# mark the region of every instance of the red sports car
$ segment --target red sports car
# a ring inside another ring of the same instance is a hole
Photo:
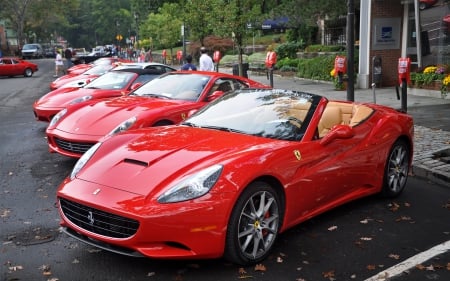
[[[246,78],[217,72],[178,71],[165,74],[149,82],[126,96],[105,100],[88,101],[89,105],[81,107],[77,106],[72,106],[59,112],[51,121],[46,131],[50,151],[71,157],[79,158],[83,153],[105,136],[129,129],[172,124],[177,124],[186,118],[193,110],[197,110],[218,97],[233,90],[251,87],[256,88],[270,88],[268,86]]]
[[[114,68],[114,65],[107,64],[109,65],[98,65],[91,68],[80,74],[67,74],[58,78],[50,83],[50,89],[53,90],[57,89],[61,87],[72,87],[74,86],[79,87],[83,86],[89,83],[93,80],[109,71]]]
[[[22,75],[25,77],[30,77],[32,76],[34,72],[38,71],[38,65],[22,59],[14,57],[0,57],[0,76],[8,76],[10,77]]]
[[[378,193],[390,197],[398,196],[405,187],[413,156],[413,119],[408,115],[380,105],[333,101],[314,94],[281,90],[257,90],[251,89],[233,92],[204,107],[179,125],[130,130],[105,139],[95,145],[80,158],[70,175],[58,188],[57,194],[62,226],[66,233],[87,243],[122,254],[158,258],[213,258],[223,256],[237,264],[258,263],[268,256],[280,233],[310,218],[355,199]]]
[[[419,3],[419,9],[422,10],[423,10],[430,7],[434,5],[439,1],[437,0],[420,0]]]
[[[127,63],[131,62],[130,60],[120,59],[122,58],[110,57],[104,57],[96,60],[92,62],[87,64],[81,63],[82,64],[77,64],[67,69],[67,73],[70,74],[77,74],[75,75],[81,74],[94,66],[99,65],[115,65],[118,63]]]
[[[69,106],[77,104],[81,107],[87,101],[111,97],[115,97],[125,95],[149,81],[161,75],[166,72],[160,70],[136,69],[125,69],[123,70],[114,70],[106,73],[83,87],[64,87],[51,91],[34,102],[33,106],[33,110],[36,120],[40,121],[49,122],[60,111]]]

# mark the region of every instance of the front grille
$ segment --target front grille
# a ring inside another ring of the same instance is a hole
[[[127,238],[135,234],[139,226],[139,222],[135,220],[112,214],[77,203],[59,197],[60,207],[64,215],[69,221],[83,229],[101,235],[113,238]]]
[[[96,143],[81,143],[73,142],[57,138],[55,138],[56,145],[61,149],[70,152],[79,154],[83,154],[84,153]]]

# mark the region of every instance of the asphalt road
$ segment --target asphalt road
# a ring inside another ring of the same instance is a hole
[[[367,280],[383,271],[450,239],[450,189],[410,176],[405,192],[399,198],[387,200],[375,196],[356,201],[338,208],[295,227],[280,236],[272,255],[258,267],[241,267],[228,263],[221,259],[209,260],[174,261],[127,257],[92,248],[59,232],[59,217],[55,204],[55,190],[74,165],[75,160],[48,153],[45,137],[45,123],[35,121],[32,112],[32,104],[34,100],[48,91],[48,84],[52,81],[53,61],[49,59],[37,60],[41,70],[31,78],[0,78],[0,130],[1,134],[0,159],[0,280],[71,280],[175,280],[180,281],[197,280],[280,280],[305,281],[328,280]],[[450,280],[450,252],[424,261],[395,280]]]

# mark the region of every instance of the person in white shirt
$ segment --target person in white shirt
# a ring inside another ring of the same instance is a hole
[[[207,53],[207,51],[205,47],[201,47],[200,49],[201,55],[199,61],[199,70],[202,71],[214,71],[214,64],[212,59]]]
[[[62,59],[62,56],[60,52],[57,52],[55,60],[55,73],[54,77],[58,77],[59,73],[63,73],[63,69],[64,63]]]

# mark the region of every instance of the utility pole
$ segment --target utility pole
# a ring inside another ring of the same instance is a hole
[[[355,74],[354,65],[354,44],[355,40],[354,31],[354,15],[355,11],[354,4],[354,0],[348,0],[347,6],[348,10],[347,15],[347,23],[346,27],[347,41],[347,72],[348,76],[347,91],[347,101],[354,101],[354,78]]]

